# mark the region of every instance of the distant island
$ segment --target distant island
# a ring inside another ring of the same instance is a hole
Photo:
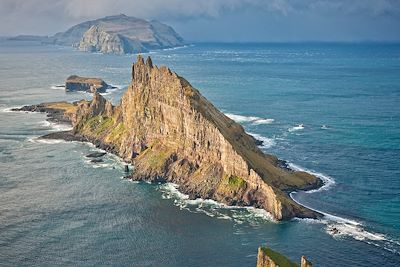
[[[123,54],[147,52],[153,50],[183,46],[185,43],[183,39],[172,27],[155,20],[150,21],[120,14],[121,15],[110,16],[78,24],[70,28],[64,32],[57,33],[53,36],[43,36],[21,35],[15,37],[9,38],[9,40],[20,41],[35,41],[47,44],[52,44],[75,47],[80,51]]]
[[[294,190],[306,190],[321,187],[323,182],[317,177],[305,172],[291,170],[285,162],[272,155],[264,154],[258,147],[258,142],[244,131],[243,127],[226,116],[217,109],[183,78],[164,66],[153,66],[150,56],[145,63],[140,55],[132,68],[132,81],[118,106],[114,106],[95,90],[92,102],[84,100],[73,103],[47,103],[24,107],[20,110],[46,112],[57,121],[70,121],[73,127],[73,131],[54,133],[42,138],[61,138],[67,140],[88,141],[105,150],[116,154],[126,161],[134,164],[134,171],[127,177],[134,180],[143,180],[151,182],[172,182],[179,185],[179,190],[193,198],[213,199],[230,205],[251,206],[267,210],[276,220],[286,220],[294,217],[307,218],[316,218],[323,215],[298,204],[290,198],[289,193]]]

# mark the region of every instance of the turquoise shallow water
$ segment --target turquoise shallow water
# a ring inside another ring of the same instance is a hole
[[[136,266],[255,266],[257,246],[266,244],[297,261],[304,253],[318,266],[399,266],[400,259],[400,44],[200,44],[180,49],[151,53],[154,63],[167,65],[189,81],[220,109],[244,126],[246,130],[264,141],[262,149],[292,163],[294,167],[316,172],[329,182],[325,189],[312,193],[300,192],[292,195],[297,201],[328,214],[323,221],[297,220],[280,223],[270,222],[266,214],[259,211],[225,207],[210,201],[188,201],[171,185],[152,185],[121,180],[123,173],[121,161],[109,155],[103,164],[88,163],[84,156],[95,148],[87,144],[58,142],[42,143],[34,138],[62,127],[46,124],[44,114],[6,112],[9,107],[48,101],[90,99],[90,94],[65,92],[55,87],[71,74],[99,76],[120,88],[105,96],[117,103],[129,82],[131,64],[136,57],[80,53],[67,48],[28,44],[2,43],[0,47],[0,233],[0,266],[97,266],[101,265]],[[340,230],[341,235],[331,235],[329,229],[335,227]]]

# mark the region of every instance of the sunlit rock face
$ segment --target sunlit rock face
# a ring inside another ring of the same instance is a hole
[[[316,187],[320,185],[320,180],[311,175],[282,168],[275,156],[265,154],[259,150],[253,137],[245,133],[244,128],[227,117],[216,108],[183,78],[164,66],[160,67],[154,66],[150,58],[145,61],[140,55],[132,68],[132,81],[118,106],[114,107],[99,94],[95,94],[92,102],[80,102],[73,122],[75,133],[105,144],[127,161],[132,161],[135,167],[131,177],[136,180],[174,182],[180,186],[180,190],[193,198],[210,198],[231,205],[255,206],[266,210],[277,220],[288,219],[294,217],[316,217],[319,215],[293,202],[283,190]]]

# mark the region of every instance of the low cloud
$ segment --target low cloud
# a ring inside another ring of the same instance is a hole
[[[266,16],[277,18],[284,24],[291,20],[298,19],[300,28],[302,18],[318,18],[323,22],[324,17],[341,20],[343,16],[359,18],[359,21],[395,19],[398,23],[400,19],[400,0],[394,0],[274,0],[162,0],[145,1],[141,0],[6,0],[1,0],[0,13],[2,20],[0,24],[0,35],[24,34],[51,34],[55,32],[64,30],[70,26],[79,22],[104,16],[123,13],[129,15],[149,19],[157,19],[169,22],[183,28],[186,21],[207,20],[219,20],[230,14],[247,13],[257,13],[261,20],[265,20]]]

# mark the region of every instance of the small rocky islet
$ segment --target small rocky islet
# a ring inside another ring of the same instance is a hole
[[[99,78],[87,77],[83,77],[75,75],[71,75],[66,79],[65,86],[65,90],[68,92],[81,91],[95,93],[93,92],[105,93],[107,89],[112,89],[117,88],[108,84],[103,80]]]
[[[212,199],[229,205],[250,206],[263,209],[270,213],[275,220],[287,220],[295,217],[304,218],[318,218],[324,215],[298,204],[290,198],[289,193],[295,190],[308,190],[317,188],[323,185],[322,179],[305,172],[290,170],[285,162],[272,155],[265,154],[258,148],[259,142],[245,132],[243,127],[226,116],[215,107],[183,78],[165,66],[156,67],[149,56],[146,61],[140,54],[132,67],[132,80],[118,105],[114,106],[94,89],[92,101],[83,100],[72,103],[64,102],[43,103],[38,105],[27,106],[13,110],[46,112],[50,121],[60,122],[69,122],[74,128],[70,131],[51,133],[41,138],[91,142],[97,147],[117,155],[135,167],[127,177],[134,180],[142,180],[150,182],[172,182],[179,185],[179,190],[193,198]],[[86,157],[101,160],[101,154],[93,154]],[[260,266],[278,266],[265,264]]]

